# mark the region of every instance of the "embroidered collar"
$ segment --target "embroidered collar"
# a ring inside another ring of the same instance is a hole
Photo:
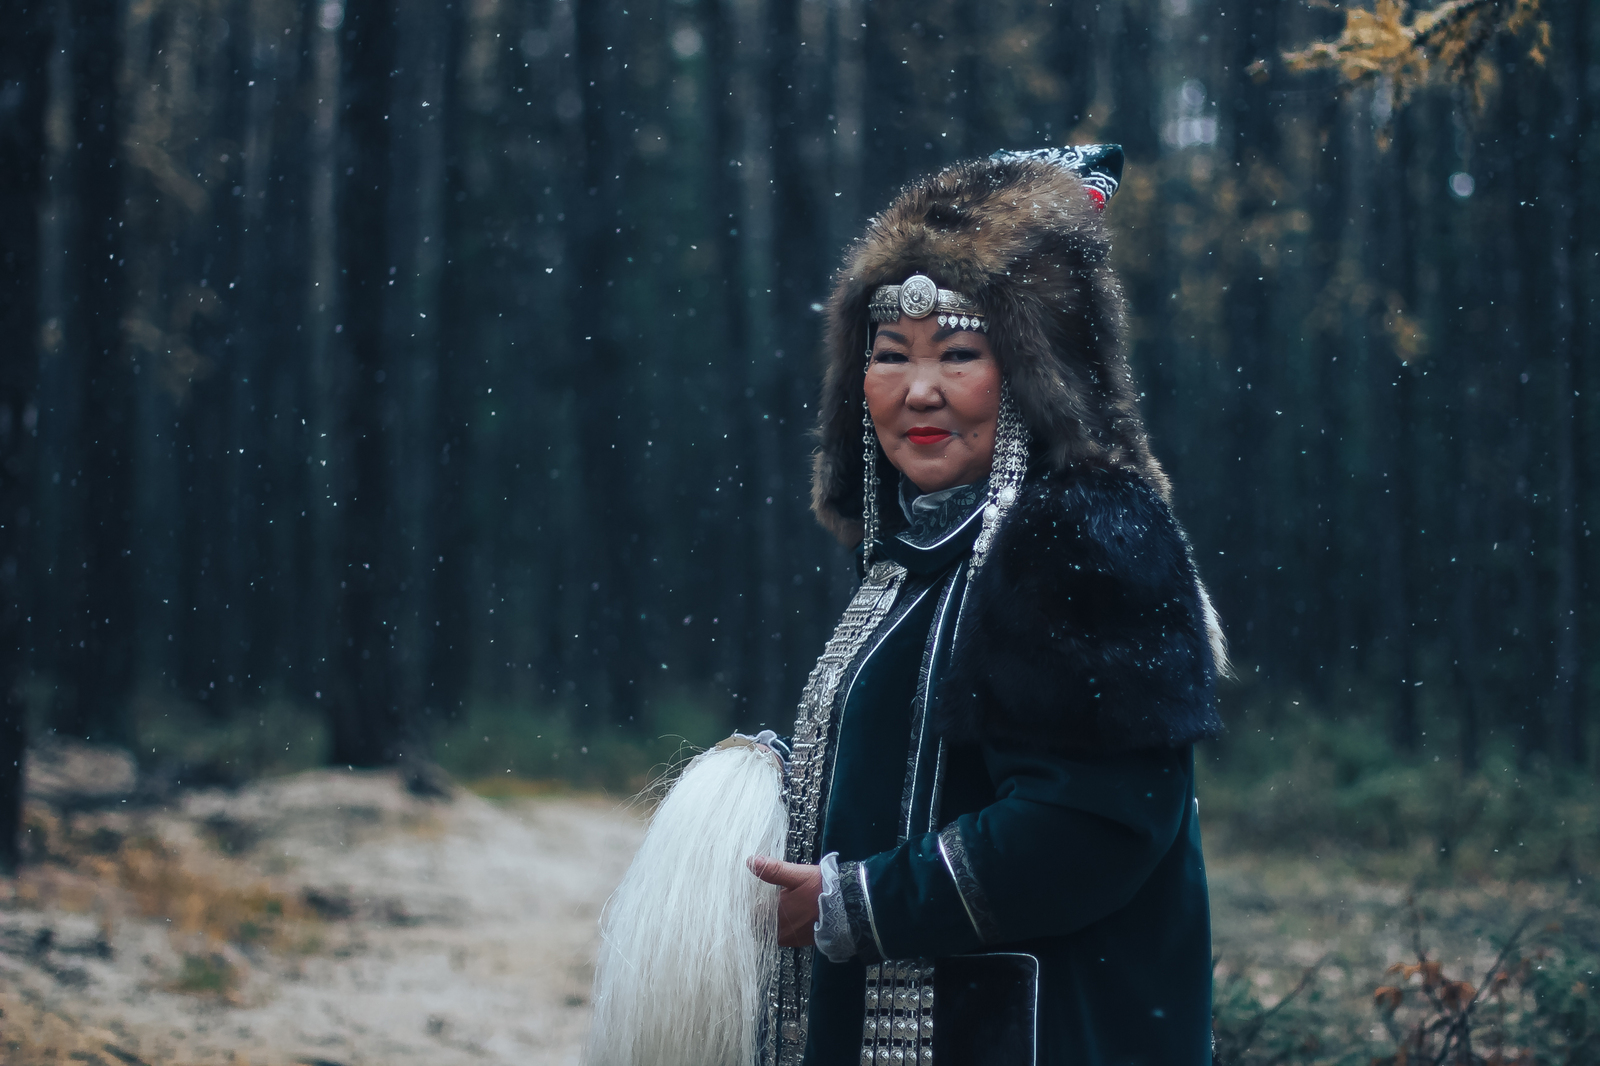
[[[980,528],[988,479],[932,494],[917,495],[914,488],[900,478],[900,507],[889,510],[900,528],[882,531],[873,553],[898,563],[914,574],[933,574],[969,555]]]
[[[896,534],[898,539],[913,547],[925,549],[934,547],[950,532],[972,515],[983,499],[988,485],[988,479],[921,495],[916,494],[916,487],[902,474],[899,480],[899,503],[908,525]]]

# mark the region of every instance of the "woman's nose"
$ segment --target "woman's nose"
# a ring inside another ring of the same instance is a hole
[[[931,375],[917,374],[910,385],[906,401],[907,405],[918,410],[940,407],[944,406],[944,397]]]

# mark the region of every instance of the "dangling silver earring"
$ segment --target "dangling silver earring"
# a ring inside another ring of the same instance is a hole
[[[878,450],[878,442],[863,388],[863,458],[864,462],[863,505],[863,566],[870,566],[872,559],[872,549],[878,533],[878,523],[876,458]],[[871,348],[866,351],[866,367],[870,370],[871,358]]]
[[[1028,463],[1029,434],[1007,381],[1003,383],[1001,401],[997,422],[995,448],[988,491],[979,535],[974,545],[970,573],[976,573],[984,564],[1001,521],[1019,496]]]

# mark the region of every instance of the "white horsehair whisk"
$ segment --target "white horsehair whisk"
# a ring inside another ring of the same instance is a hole
[[[763,1004],[777,962],[777,888],[756,879],[745,865],[750,856],[783,858],[787,819],[782,791],[782,764],[777,754],[737,736],[699,755],[683,771],[654,814],[632,864],[604,910],[593,998],[594,1013],[584,1059],[586,1066],[752,1066],[757,1061]]]

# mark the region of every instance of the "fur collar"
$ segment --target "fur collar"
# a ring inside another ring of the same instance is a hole
[[[1144,480],[1129,472],[1093,470],[1030,480],[1002,525],[990,559],[969,586],[936,716],[941,734],[952,740],[1006,739],[1052,747],[1109,752],[1185,744],[1219,734],[1222,726],[1214,707],[1214,685],[1224,651],[1206,595],[1198,579],[1187,538],[1158,493]]]
[[[1123,347],[1125,303],[1109,264],[1110,235],[1084,185],[1076,176],[1046,162],[1011,159],[963,162],[906,188],[858,241],[836,279],[827,314],[825,372],[818,414],[818,449],[814,458],[812,504],[819,521],[849,546],[861,540],[863,357],[868,344],[868,299],[876,288],[921,272],[975,300],[990,318],[988,333],[1032,434],[1035,457],[1054,471],[1093,467],[1133,472],[1164,499],[1169,493],[1167,479],[1149,449]],[[879,506],[895,506],[890,495]]]

